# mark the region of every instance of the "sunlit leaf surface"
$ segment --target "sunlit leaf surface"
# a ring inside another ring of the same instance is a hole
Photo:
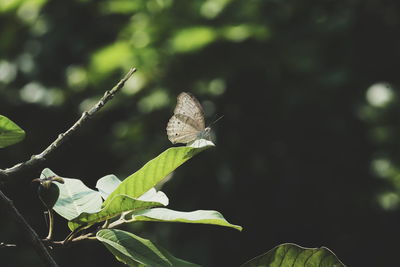
[[[177,147],[173,147],[168,149],[152,160],[148,162],[139,170],[125,179],[110,195],[104,202],[103,206],[107,205],[114,195],[125,195],[137,198],[155,186],[159,182],[178,167],[191,158],[200,152],[212,146],[208,143],[204,143],[204,146],[194,147],[185,146]]]
[[[137,221],[147,221],[170,222],[192,223],[203,224],[209,224],[230,227],[241,231],[242,227],[237,225],[233,225],[226,221],[222,214],[216,211],[208,210],[200,210],[189,212],[184,212],[172,210],[164,208],[153,208],[155,209],[146,210],[134,213],[133,218]]]
[[[319,248],[306,248],[293,244],[287,243],[289,244],[282,244],[263,254],[249,261],[242,265],[242,267],[281,267],[285,266],[300,267],[344,267],[345,265],[338,259],[334,253],[327,248],[323,247]]]
[[[94,213],[85,212],[81,213],[78,217],[69,222],[68,225],[71,230],[74,230],[80,226],[86,226],[91,225],[95,223],[101,222],[119,215],[123,212],[132,211],[151,208],[152,207],[162,206],[162,204],[157,202],[142,201],[137,199],[132,198],[128,196],[122,195],[115,195],[112,200],[108,202],[108,204],[98,212]]]
[[[175,257],[165,250],[151,241],[137,236],[131,233],[120,230],[105,229],[99,231],[96,236],[98,240],[104,244],[109,251],[113,253],[118,260],[130,266],[142,266],[141,264],[146,266],[159,267],[170,266],[193,267],[198,265],[190,263]]]
[[[3,148],[14,144],[19,142],[24,139],[25,135],[25,132],[19,126],[9,119],[7,117],[0,115],[0,148]]]

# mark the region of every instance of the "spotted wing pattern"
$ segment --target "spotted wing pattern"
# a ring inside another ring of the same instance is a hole
[[[196,128],[200,130],[204,130],[205,126],[204,112],[202,107],[198,100],[191,94],[189,93],[183,92],[178,96],[177,101],[178,99],[177,104],[174,111],[174,114],[180,114],[185,115],[192,119],[193,119],[196,124]]]
[[[173,144],[178,143],[188,143],[195,140],[201,132],[205,130],[205,126],[204,113],[202,107],[196,98],[192,95],[188,93],[182,92],[178,97],[177,101],[177,105],[174,111],[174,114],[169,121],[167,127],[167,134],[169,139]]]

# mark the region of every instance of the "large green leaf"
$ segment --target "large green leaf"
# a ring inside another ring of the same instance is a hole
[[[323,247],[319,248],[307,248],[301,247],[295,244],[286,243],[288,244],[282,244],[263,254],[249,261],[242,265],[242,267],[282,267],[286,266],[297,267],[344,267],[345,265],[338,259],[334,253],[327,248]]]
[[[107,205],[98,212],[94,213],[90,213],[84,212],[74,219],[69,222],[68,225],[71,230],[74,230],[81,226],[89,226],[95,223],[101,222],[119,215],[124,212],[128,211],[132,211],[146,209],[154,207],[162,206],[162,203],[156,202],[152,202],[135,199],[125,195],[116,195]]]
[[[116,195],[126,195],[135,198],[139,197],[153,187],[178,167],[198,153],[214,145],[211,142],[204,140],[204,142],[197,142],[192,146],[185,146],[169,148],[154,159],[148,162],[139,170],[125,179],[108,197],[103,204],[103,206],[107,205],[112,198]]]
[[[64,181],[64,184],[54,183],[59,187],[60,193],[59,197],[53,209],[60,215],[68,220],[70,220],[78,216],[84,212],[92,213],[97,212],[101,209],[102,201],[100,193],[87,187],[82,181],[78,179],[66,178],[62,177]],[[42,179],[46,177],[57,176],[54,172],[47,168],[42,171],[41,176]]]
[[[0,115],[0,148],[3,148],[14,144],[19,142],[24,139],[25,135],[25,132],[19,126],[9,119],[7,117]]]
[[[148,221],[171,222],[191,223],[204,224],[209,224],[223,226],[227,227],[231,227],[240,231],[243,230],[241,226],[231,224],[225,220],[221,213],[211,210],[200,210],[189,212],[184,212],[176,211],[165,208],[154,208],[152,209],[136,212],[132,216],[135,221]]]
[[[198,265],[190,263],[175,257],[165,250],[151,241],[137,236],[131,233],[120,230],[110,229],[105,229],[97,232],[96,236],[98,240],[102,242],[110,252],[112,252],[118,260],[130,266],[143,266],[162,267],[166,266],[183,267],[193,267]]]

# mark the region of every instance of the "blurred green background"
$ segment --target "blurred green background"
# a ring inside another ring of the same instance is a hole
[[[61,176],[81,179],[93,189],[98,178],[111,173],[123,179],[171,145],[164,130],[180,92],[189,91],[196,95],[205,108],[208,123],[221,114],[225,117],[214,126],[217,147],[202,153],[177,170],[173,178],[162,189],[170,198],[170,208],[185,211],[204,209],[218,209],[231,223],[243,225],[243,232],[217,226],[149,223],[131,226],[128,230],[157,242],[178,257],[206,266],[237,266],[281,243],[290,242],[309,247],[328,246],[347,266],[393,266],[398,262],[400,209],[400,103],[399,98],[400,70],[400,4],[395,1],[363,0],[342,1],[228,0],[189,1],[181,0],[80,0],[60,1],[38,0],[0,0],[0,112],[20,125],[28,134],[23,142],[0,151],[0,168],[9,167],[40,152],[118,81],[132,65],[139,69],[121,92],[82,129],[51,156],[44,165],[22,174],[8,183],[4,190],[41,236],[46,234],[41,205],[31,180],[38,177],[42,168],[48,167]],[[2,266],[43,266],[10,218],[0,210],[0,242],[18,242],[19,248],[0,249]],[[121,266],[102,245],[95,242],[51,251],[61,266]],[[65,222],[57,216],[56,237],[61,240],[68,232]]]

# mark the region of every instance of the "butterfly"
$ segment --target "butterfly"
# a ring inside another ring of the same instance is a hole
[[[209,136],[211,128],[209,127],[205,127],[205,118],[203,109],[201,105],[197,99],[191,94],[186,92],[183,92],[178,95],[177,100],[177,104],[174,110],[174,115],[170,119],[166,127],[168,138],[173,144],[180,143],[186,144],[199,139],[207,139]]]

